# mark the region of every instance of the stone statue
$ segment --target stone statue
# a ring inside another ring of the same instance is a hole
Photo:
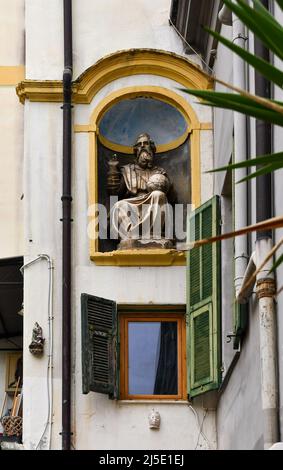
[[[110,161],[107,182],[108,190],[111,195],[118,195],[119,199],[112,208],[110,216],[112,232],[121,240],[118,249],[143,248],[170,248],[173,246],[172,241],[164,236],[165,224],[171,225],[170,210],[166,195],[171,185],[170,181],[166,172],[163,168],[155,166],[153,161],[156,148],[154,143],[148,134],[144,133],[139,135],[133,148],[136,159],[134,163],[131,163],[119,168],[119,163],[115,154]]]
[[[43,354],[44,346],[45,339],[43,337],[43,333],[42,329],[38,323],[36,322],[33,329],[32,334],[32,341],[29,346],[29,348],[30,352],[34,355],[39,356]]]

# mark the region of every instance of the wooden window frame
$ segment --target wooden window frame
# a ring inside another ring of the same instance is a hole
[[[128,312],[119,314],[120,344],[120,399],[125,400],[183,400],[187,398],[186,383],[186,326],[185,315],[176,311],[176,313],[166,313],[154,312],[148,313],[144,311],[142,312],[134,313]],[[130,395],[128,392],[128,323],[132,321],[138,322],[177,321],[177,336],[178,340],[177,345],[178,375],[178,393],[175,395],[145,395],[140,394],[136,395]]]

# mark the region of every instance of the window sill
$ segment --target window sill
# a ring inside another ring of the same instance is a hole
[[[109,252],[97,252],[91,253],[90,259],[98,265],[111,266],[184,266],[186,263],[186,256],[184,252],[181,252],[174,249],[135,249],[131,250],[120,250]]]
[[[164,404],[183,405],[189,405],[189,402],[186,400],[176,400],[172,399],[168,400],[160,399],[135,399],[133,400],[117,400],[118,405],[138,404]]]

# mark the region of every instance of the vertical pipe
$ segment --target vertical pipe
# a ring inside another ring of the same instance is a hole
[[[276,360],[277,356],[275,307],[273,298],[275,293],[275,283],[273,273],[270,272],[272,262],[257,274],[257,294],[259,306],[260,344],[261,366],[261,389],[262,405],[264,425],[264,448],[268,449],[278,440],[279,436],[278,407],[278,393]],[[272,209],[271,174],[257,177],[256,182],[256,221],[259,222],[263,220],[268,219],[272,216]],[[256,120],[256,155],[263,155],[271,152],[271,125],[265,122]],[[257,232],[256,243],[256,247],[257,259],[260,264],[265,258],[272,246],[272,238],[271,231]],[[270,82],[256,72],[255,75],[255,93],[266,98],[270,98]],[[268,50],[259,39],[255,38],[254,45],[255,55],[269,61],[270,59]],[[268,10],[269,4],[269,0],[261,0],[261,2]]]
[[[263,175],[256,178],[256,220],[259,222],[271,218],[272,214],[271,195],[271,174]],[[271,151],[271,124],[264,121],[256,120],[256,154],[259,155],[269,154]],[[270,82],[258,72],[255,72],[255,94],[263,97],[270,98]],[[254,51],[255,55],[267,61],[270,61],[269,51],[260,40],[255,37],[254,46]],[[271,231],[262,231],[257,233],[257,240],[271,238]],[[261,0],[262,4],[268,9],[269,0]]]
[[[234,162],[238,163],[247,159],[247,151],[246,116],[240,113],[234,112]],[[235,295],[237,296],[240,290],[247,266],[248,254],[247,235],[243,235],[235,238],[235,281]],[[234,185],[235,231],[247,226],[247,183],[244,182],[239,185]],[[233,85],[239,88],[246,89],[246,77],[245,62],[237,55],[233,53]],[[239,46],[245,49],[245,27],[235,14],[232,15],[233,35],[233,42]],[[235,171],[235,180],[237,181],[246,177],[246,168],[240,168]]]
[[[71,113],[72,77],[72,4],[71,0],[64,0],[64,61],[63,84],[63,177],[62,211],[63,215],[62,220],[63,227],[62,232],[62,450],[70,450],[71,446],[71,204],[72,200],[71,189],[71,133],[72,117]]]

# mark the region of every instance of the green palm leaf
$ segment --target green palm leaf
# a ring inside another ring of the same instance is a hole
[[[274,272],[279,265],[282,264],[283,260],[283,255],[282,253],[273,265],[270,271],[268,272]]]
[[[250,180],[259,176],[265,175],[280,169],[283,167],[283,162],[280,162],[282,163],[266,165],[254,172],[238,181],[236,182],[239,183]]]
[[[264,14],[261,10],[256,8],[252,8],[246,4],[243,0],[237,0],[237,3],[235,3],[230,0],[222,0],[238,17],[263,43],[280,58],[283,60],[283,52],[282,48],[283,38],[283,30],[279,23],[274,20],[272,22],[272,34],[270,34],[270,27],[271,21],[268,19],[269,13]]]
[[[240,95],[229,93],[223,93],[211,91],[196,90],[188,89],[183,89],[184,92],[205,100],[202,104],[222,108],[233,110],[244,114],[252,116],[258,119],[267,121],[276,125],[283,126],[283,114],[273,111],[255,102],[251,99]]]
[[[229,165],[210,170],[207,171],[207,173],[231,170],[242,168],[247,168],[249,167],[270,164],[276,164],[274,165],[281,163],[283,168],[283,152],[278,152],[280,153],[273,154],[269,154],[261,156],[251,159],[242,161],[237,163],[229,164]]]
[[[204,27],[204,29],[220,42],[225,45],[257,70],[264,76],[269,80],[272,81],[280,87],[283,87],[283,72],[272,65],[268,62],[250,53],[241,47],[238,46],[216,32]]]

